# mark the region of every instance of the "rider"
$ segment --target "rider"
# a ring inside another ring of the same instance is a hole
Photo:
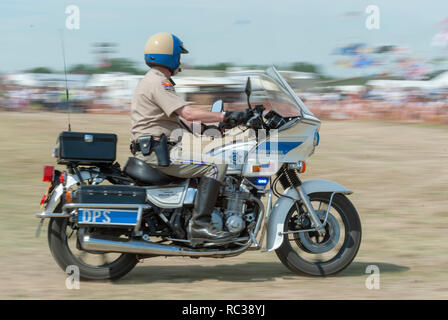
[[[145,61],[150,69],[136,87],[131,104],[131,147],[135,157],[164,173],[172,176],[184,178],[201,177],[192,215],[188,228],[189,238],[197,240],[225,241],[233,237],[233,233],[217,230],[211,223],[211,213],[215,205],[220,185],[225,176],[227,165],[220,164],[221,160],[201,154],[199,162],[197,155],[182,148],[180,140],[172,137],[173,130],[182,128],[179,116],[188,121],[194,121],[204,123],[224,122],[230,127],[247,122],[247,112],[235,112],[227,111],[223,114],[196,108],[192,106],[175,93],[175,84],[171,77],[180,72],[180,60],[181,54],[188,53],[180,39],[173,34],[165,33],[158,33],[149,38],[145,47]],[[159,157],[163,160],[163,144],[167,140],[165,145],[169,158],[169,162],[161,163]],[[155,144],[162,147],[152,152],[144,147]],[[154,142],[144,139],[150,137]]]

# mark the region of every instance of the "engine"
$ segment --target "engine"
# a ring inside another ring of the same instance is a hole
[[[222,208],[215,208],[212,214],[211,221],[215,228],[221,230],[225,229],[235,234],[239,233],[245,229],[247,223],[250,223],[255,220],[255,214],[251,209],[247,207],[247,201],[251,198],[251,193],[245,188],[240,186],[238,182],[231,178],[227,177],[225,186],[222,195]]]

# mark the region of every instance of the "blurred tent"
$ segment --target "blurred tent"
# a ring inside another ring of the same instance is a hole
[[[143,75],[135,75],[124,73],[106,73],[102,74],[95,74],[91,75],[86,83],[86,88],[104,88],[106,87],[112,89],[135,89],[136,85],[137,85],[139,80],[143,78]]]
[[[34,74],[36,79],[42,86],[49,87],[65,87],[65,74]],[[84,87],[89,77],[88,75],[78,74],[67,74],[66,78],[67,80],[67,84],[70,89],[80,89]]]
[[[233,88],[241,85],[241,81],[233,78],[227,77],[190,77],[178,76],[173,78],[176,84],[176,92],[180,93],[212,91],[216,91],[216,89]]]
[[[66,86],[65,74],[29,73],[19,73],[17,74],[9,74],[4,76],[4,81],[11,84],[22,87],[46,87],[61,88]],[[67,84],[70,89],[79,89],[84,87],[89,77],[88,75],[73,74],[67,74]]]
[[[315,73],[309,72],[291,71],[283,70],[279,70],[279,72],[285,79],[291,87],[295,89],[299,88],[303,89],[313,87],[318,80],[319,79],[319,75]],[[264,70],[250,70],[243,68],[238,69],[231,69],[226,72],[227,77],[237,77],[246,76],[247,80],[247,76],[259,73],[264,73]]]
[[[124,73],[107,73],[105,74],[92,74],[86,84],[86,88],[101,92],[101,95],[98,95],[97,100],[98,104],[113,106],[117,109],[127,110],[130,104],[135,89],[138,83],[143,77],[142,75],[135,75]]]
[[[387,89],[412,88],[416,88],[426,90],[448,88],[448,71],[437,76],[431,80],[371,80],[367,82],[367,86],[375,87]]]
[[[21,73],[19,74],[8,74],[3,77],[3,81],[6,83],[13,85],[24,87],[37,86],[38,84],[37,80],[35,79],[34,74],[25,73]]]
[[[448,71],[446,71],[433,78],[431,81],[436,87],[441,88],[448,88]]]

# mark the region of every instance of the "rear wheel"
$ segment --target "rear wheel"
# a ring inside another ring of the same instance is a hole
[[[78,230],[69,222],[69,219],[53,218],[50,221],[48,231],[48,239],[50,250],[57,264],[65,271],[68,266],[74,265],[79,268],[81,278],[93,280],[117,279],[123,276],[132,270],[138,262],[136,255],[132,254],[106,253],[93,253],[80,250],[77,241],[77,234]],[[54,211],[60,212],[60,207]]]
[[[276,254],[284,265],[293,272],[303,275],[303,274],[315,276],[325,276],[337,273],[346,268],[354,259],[359,249],[361,241],[361,223],[357,212],[354,206],[346,196],[342,194],[335,194],[333,198],[325,226],[326,232],[326,236],[320,236],[316,231],[285,234],[282,245],[276,250]],[[293,205],[287,215],[284,224],[284,232],[295,231],[311,228],[303,226],[309,224],[305,213],[300,211],[300,206]],[[325,221],[326,214],[331,193],[314,193],[309,195],[313,207],[322,222]]]

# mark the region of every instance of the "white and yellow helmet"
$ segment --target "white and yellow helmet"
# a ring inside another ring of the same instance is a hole
[[[179,38],[172,34],[166,33],[158,33],[149,38],[150,39],[146,42],[144,54],[146,64],[150,67],[158,65],[166,67],[172,72],[177,69],[180,65],[180,55],[189,52],[183,46],[182,42]]]

